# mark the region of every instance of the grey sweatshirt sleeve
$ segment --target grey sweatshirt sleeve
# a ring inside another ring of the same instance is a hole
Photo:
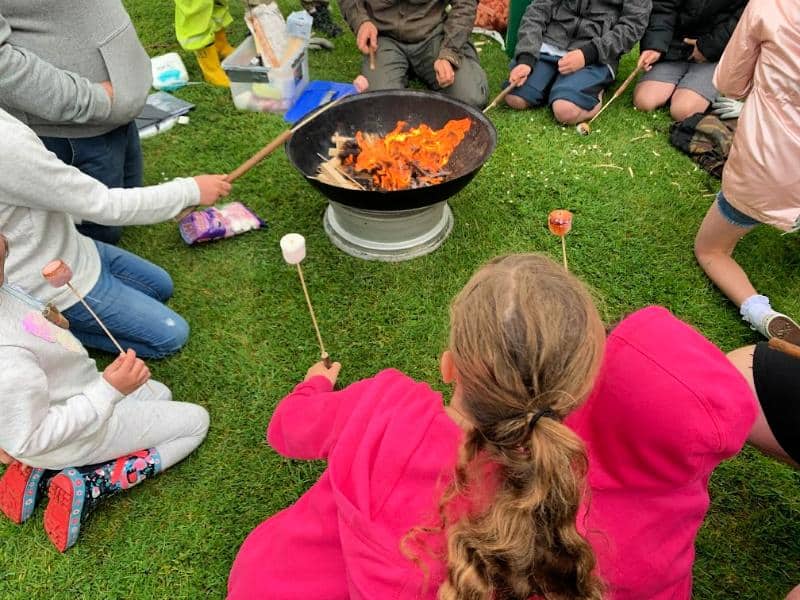
[[[0,381],[0,398],[4,398],[3,409],[0,413],[0,447],[24,463],[26,457],[34,457],[51,451],[97,431],[111,416],[114,404],[122,398],[122,394],[105,381],[101,375],[81,394],[69,398],[63,403],[51,405],[47,378],[33,354],[27,349],[6,346],[0,348],[0,364],[14,366],[6,371]]]
[[[605,64],[616,64],[621,56],[631,50],[646,30],[650,13],[652,8],[652,0],[625,0],[620,17],[611,29],[603,35],[593,39],[581,47],[587,65],[596,63]]]
[[[339,5],[342,15],[350,27],[354,34],[358,35],[358,30],[363,23],[370,20],[369,14],[367,12],[363,0],[340,0]]]
[[[74,73],[59,69],[30,52],[12,45],[8,41],[12,29],[0,13],[0,98],[0,102],[8,109],[36,115],[49,121],[82,123],[108,119],[111,112],[111,101],[102,86]]]
[[[194,178],[181,178],[161,185],[127,189],[110,189],[95,179],[64,163],[47,150],[33,132],[21,123],[6,116],[5,120],[0,117],[0,173],[14,173],[14,177],[0,177],[0,203],[66,213],[78,218],[105,225],[130,225],[159,223],[174,217],[185,208],[199,203],[200,192]]]
[[[526,64],[533,67],[538,59],[545,29],[549,22],[553,12],[554,0],[532,0],[525,11],[519,27],[517,44],[515,48],[515,60],[521,64]]]

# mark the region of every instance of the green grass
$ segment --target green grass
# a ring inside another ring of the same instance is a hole
[[[284,461],[264,444],[264,431],[277,401],[299,380],[318,353],[297,278],[281,259],[277,240],[288,231],[302,232],[309,242],[306,275],[327,346],[344,365],[342,379],[346,384],[391,365],[425,381],[438,382],[437,358],[447,338],[447,304],[479,264],[498,253],[536,250],[560,259],[560,245],[546,230],[546,215],[553,208],[569,208],[577,216],[568,244],[572,269],[597,290],[605,317],[612,321],[645,304],[664,304],[727,350],[757,340],[738,318],[737,311],[709,282],[692,259],[693,236],[719,185],[668,144],[668,115],[635,113],[628,93],[600,119],[589,138],[556,124],[546,109],[516,114],[501,108],[492,113],[501,140],[493,157],[469,186],[451,201],[457,225],[444,246],[432,255],[402,264],[369,263],[351,258],[331,247],[320,225],[325,202],[277,152],[236,184],[233,197],[247,203],[269,222],[269,229],[205,247],[189,248],[182,243],[174,223],[127,229],[123,246],[165,267],[176,279],[174,306],[193,326],[189,344],[178,356],[150,364],[155,377],[170,384],[177,399],[196,402],[208,408],[213,420],[207,441],[192,457],[169,472],[106,504],[85,526],[80,543],[63,557],[53,550],[43,531],[40,512],[22,528],[0,521],[0,598],[221,598],[224,594],[230,565],[245,535],[262,520],[291,503],[315,481],[323,465]],[[712,507],[698,540],[695,585],[697,599],[780,599],[800,578],[800,508],[797,473],[749,450],[718,468],[711,485]],[[156,183],[179,175],[229,171],[286,127],[279,117],[235,111],[227,91],[192,85],[177,94],[197,104],[189,124],[144,143],[147,183]],[[736,254],[756,285],[780,310],[800,316],[798,240],[763,227],[742,242]],[[152,55],[178,49],[172,30],[172,2],[140,0],[127,3],[144,44]],[[311,54],[313,78],[346,81],[356,75],[360,62],[350,34],[337,39],[335,52]],[[507,59],[495,44],[486,44],[481,56],[495,94],[506,73]],[[246,29],[239,18],[231,28],[231,39],[240,41]],[[193,80],[200,79],[193,57],[183,54]],[[632,70],[632,56],[622,62],[622,77]]]

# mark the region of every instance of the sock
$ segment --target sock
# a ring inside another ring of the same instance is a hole
[[[768,297],[756,294],[746,299],[742,304],[740,308],[740,313],[743,319],[750,324],[751,328],[758,331],[767,337],[764,327],[765,318],[768,316],[777,312],[772,308]]]

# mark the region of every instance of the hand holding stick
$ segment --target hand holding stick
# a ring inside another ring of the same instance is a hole
[[[296,265],[298,273],[320,349],[321,358],[326,368],[331,369],[332,363],[329,355],[325,350],[324,345],[311,301],[304,278],[303,272],[300,264],[306,255],[305,239],[301,234],[291,233],[281,237],[280,244],[283,257],[287,264]]]

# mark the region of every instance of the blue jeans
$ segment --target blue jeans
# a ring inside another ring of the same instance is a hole
[[[716,198],[716,204],[723,217],[730,223],[735,226],[743,228],[751,228],[761,223],[743,213],[731,205],[720,189]]]
[[[135,121],[99,136],[84,138],[68,138],[42,137],[43,144],[61,160],[103,183],[110,188],[124,188],[141,187],[143,180],[143,164],[141,147]],[[85,222],[77,226],[80,232],[96,240],[116,245],[122,234],[122,227],[101,225]]]
[[[190,327],[183,318],[163,304],[173,293],[173,283],[168,273],[159,267],[129,252],[104,243],[95,241],[101,262],[101,273],[97,283],[85,297],[86,302],[98,315],[124,349],[133,348],[138,356],[145,358],[161,358],[176,352],[187,342]],[[118,350],[91,315],[81,303],[77,303],[63,312],[69,320],[71,332],[86,346],[117,354]]]

